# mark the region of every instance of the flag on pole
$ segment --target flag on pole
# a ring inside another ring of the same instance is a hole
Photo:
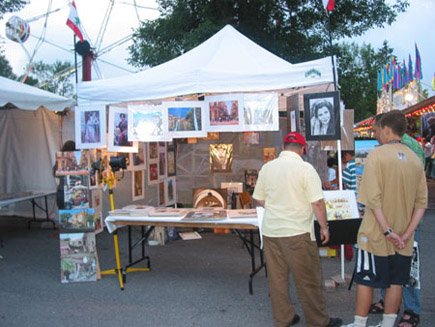
[[[72,4],[68,18],[66,23],[74,32],[79,38],[82,43],[84,40],[81,22],[78,16],[77,9],[74,1],[73,0]]]
[[[413,66],[412,62],[411,55],[409,55],[408,70],[409,82],[412,82],[414,79],[413,70]]]
[[[325,8],[328,12],[331,11],[333,11],[335,8],[335,0],[322,0],[323,2],[323,4]]]
[[[435,92],[435,73],[434,75],[431,86],[432,86],[432,87]]]
[[[416,58],[415,79],[423,79],[423,74],[421,66],[421,59],[420,54],[418,49],[417,44],[415,44]]]

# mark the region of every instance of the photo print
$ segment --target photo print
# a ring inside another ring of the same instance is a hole
[[[275,131],[279,130],[279,118],[278,97],[278,93],[257,93],[255,94],[244,94],[243,106],[243,131]]]
[[[159,181],[159,173],[158,162],[154,163],[149,163],[148,166],[148,185],[150,185],[157,184]]]
[[[167,178],[165,182],[165,201],[166,199],[165,205],[167,206],[175,204],[177,200],[176,197],[176,178],[174,177],[169,177],[171,178]]]
[[[167,133],[168,118],[166,112],[162,106],[138,105],[132,105],[128,107],[128,137],[129,141],[140,141],[144,142],[163,141],[170,141],[171,139]]]
[[[91,158],[90,154],[88,150],[81,151],[76,151],[56,152],[56,161],[57,165],[55,173],[56,176],[88,174],[90,173],[90,164]]]
[[[144,199],[144,171],[142,170],[137,170],[132,172],[132,201],[141,200],[139,199]]]
[[[139,141],[138,146],[138,152],[136,153],[131,153],[130,156],[129,169],[132,170],[142,170],[146,169],[145,158],[145,144]]]
[[[170,137],[175,138],[203,137],[207,136],[204,111],[205,111],[205,101],[171,101],[162,103],[166,109],[168,117],[168,133]]]
[[[333,92],[328,92],[308,94],[304,94],[304,104],[305,126],[305,130],[306,140],[338,140],[341,138],[340,125],[340,111],[339,94],[338,90]]]
[[[75,107],[75,140],[77,149],[86,149],[106,147],[106,114],[105,105],[99,106],[81,106]]]
[[[207,118],[206,120],[207,124],[207,132],[234,132],[242,130],[241,119],[241,114],[243,106],[243,94],[224,94],[226,95],[206,96],[205,98]]]
[[[128,132],[128,109],[126,108],[114,106],[109,106],[109,122],[108,145],[108,150],[116,152],[138,152],[138,146],[137,142],[129,141]]]
[[[74,209],[89,208],[89,187],[88,189],[89,181],[89,175],[68,175],[64,177],[65,182],[64,187],[64,208],[67,210]]]
[[[176,174],[176,152],[175,143],[172,142],[168,144],[167,149],[167,176],[175,176]]]
[[[61,233],[80,232],[93,232],[95,229],[95,224],[94,209],[83,208],[81,209],[59,210],[59,228]]]

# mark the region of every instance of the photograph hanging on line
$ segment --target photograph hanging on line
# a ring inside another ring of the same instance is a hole
[[[169,101],[167,102],[162,102],[167,111],[168,119],[168,132],[170,137],[175,138],[202,137],[206,137],[207,133],[205,123],[205,117],[204,113],[205,109],[205,101]]]
[[[234,132],[242,130],[241,115],[243,104],[243,94],[223,94],[225,95],[207,96],[205,97],[207,130],[209,132]]]
[[[132,172],[132,201],[141,200],[139,199],[144,199],[144,171],[142,170],[137,170]]]
[[[140,141],[144,142],[163,141],[169,141],[172,139],[168,136],[167,127],[168,122],[167,118],[167,114],[162,106],[154,106],[146,105],[142,106],[136,105],[130,105],[128,108],[128,137],[130,141]]]
[[[100,105],[98,106],[79,106],[75,107],[75,141],[77,149],[86,149],[106,147],[106,110],[104,105]]]
[[[279,130],[279,118],[278,97],[278,93],[255,93],[251,94],[243,94],[243,122],[242,131],[275,131]]]
[[[129,141],[128,132],[128,109],[123,107],[113,106],[109,106],[109,120],[108,143],[108,150],[116,152],[138,152],[138,146],[137,142]]]
[[[320,93],[304,94],[305,133],[306,140],[338,140],[341,138],[340,125],[340,112],[339,91],[334,91],[332,92],[324,92]]]
[[[96,250],[95,233],[91,232],[91,233],[59,233],[60,245],[60,261],[61,283],[97,281],[97,269]]]

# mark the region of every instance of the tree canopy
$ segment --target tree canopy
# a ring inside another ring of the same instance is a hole
[[[64,96],[72,96],[74,89],[73,83],[71,81],[71,76],[70,72],[72,65],[71,63],[67,61],[64,62],[57,60],[52,64],[48,64],[41,61],[38,61],[33,64],[33,68],[30,74],[29,78],[32,77],[38,81],[39,83],[38,87],[47,91],[58,94]]]
[[[167,61],[191,49],[207,39],[227,24],[230,24],[258,44],[279,56],[293,63],[306,61],[329,55],[328,20],[321,0],[162,0],[158,0],[160,7],[161,17],[153,21],[142,22],[140,27],[134,32],[133,43],[129,48],[131,56],[128,62],[139,68],[154,66]],[[363,1],[341,0],[336,2],[336,8],[331,14],[331,26],[334,40],[361,35],[369,29],[394,22],[398,14],[406,10],[409,5],[408,0],[369,0]]]
[[[24,7],[27,3],[27,1],[25,0],[2,0],[0,3],[0,19],[2,19],[4,14],[7,13],[9,13],[17,11]]]

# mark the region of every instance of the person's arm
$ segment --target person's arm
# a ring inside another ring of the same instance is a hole
[[[387,240],[394,244],[394,246],[398,248],[398,249],[402,249],[405,247],[405,243],[399,235],[392,230],[385,218],[382,208],[377,208],[379,209],[371,209],[383,233],[389,232],[386,236]]]
[[[329,242],[330,237],[329,228],[327,222],[326,207],[323,199],[321,199],[311,203],[313,210],[318,222],[319,222],[321,230],[320,231],[320,235],[322,242],[322,244],[325,244]]]
[[[408,242],[416,229],[423,216],[425,212],[425,209],[414,209],[413,212],[411,220],[408,226],[405,231],[401,236],[402,239],[405,245]]]

